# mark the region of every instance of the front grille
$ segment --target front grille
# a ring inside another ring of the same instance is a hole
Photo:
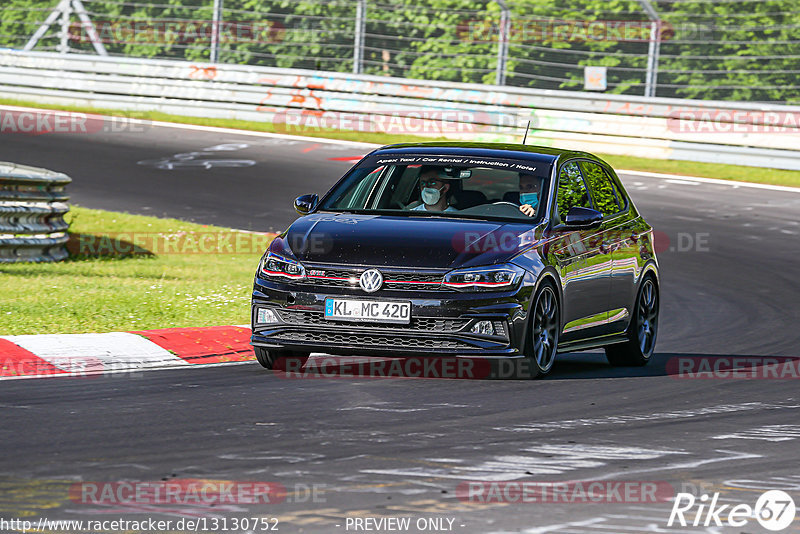
[[[403,272],[381,271],[384,277],[383,289],[395,290],[418,291],[422,290],[435,291],[447,290],[442,287],[443,274],[431,273]],[[301,283],[323,287],[346,287],[359,288],[358,280],[365,269],[330,269],[309,267],[307,276],[303,279]],[[309,271],[322,271],[325,275],[313,274]]]
[[[315,331],[289,331],[287,332],[279,332],[270,337],[273,339],[288,342],[303,342],[334,346],[339,345],[354,347],[370,347],[413,349],[462,349],[475,348],[473,345],[456,340],[397,336],[366,333],[346,333]]]
[[[344,323],[349,328],[354,327],[390,329],[403,329],[428,332],[440,332],[449,333],[458,331],[468,324],[469,319],[454,319],[440,318],[412,317],[410,324],[386,324],[338,321],[326,320],[322,313],[282,309],[276,309],[281,320],[287,324],[309,326],[335,326]]]
[[[394,290],[417,291],[422,291],[426,290],[433,291],[439,291],[443,289],[441,285],[441,276],[437,281],[432,283],[408,282],[385,281],[384,288]]]

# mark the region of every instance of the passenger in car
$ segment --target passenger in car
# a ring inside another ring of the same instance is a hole
[[[411,210],[416,211],[443,211],[447,212],[458,211],[454,207],[449,205],[448,195],[447,194],[450,189],[450,178],[445,172],[443,168],[436,166],[423,166],[420,170],[419,181],[419,185],[421,189],[421,198],[423,203]]]

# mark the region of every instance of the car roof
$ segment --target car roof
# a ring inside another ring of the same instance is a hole
[[[376,150],[373,154],[419,154],[442,155],[455,155],[481,157],[510,158],[520,159],[551,163],[559,159],[564,159],[572,157],[579,157],[602,161],[595,156],[586,152],[576,151],[542,146],[500,143],[448,142],[426,142],[424,143],[411,143],[388,145]]]

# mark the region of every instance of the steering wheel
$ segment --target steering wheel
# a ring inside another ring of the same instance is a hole
[[[509,205],[514,207],[515,208],[519,208],[519,205],[515,204],[511,202],[505,201],[500,201],[492,203],[492,205]]]

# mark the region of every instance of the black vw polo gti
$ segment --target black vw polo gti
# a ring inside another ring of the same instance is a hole
[[[535,376],[549,373],[557,352],[604,347],[611,365],[645,365],[654,351],[658,324],[659,280],[651,227],[642,219],[610,165],[588,153],[520,145],[454,143],[390,145],[366,155],[323,198],[308,194],[297,199],[294,206],[302,216],[272,242],[258,265],[252,298],[252,342],[259,362],[269,369],[282,356],[306,357],[311,352],[348,355],[407,356],[411,355],[527,358]]]

